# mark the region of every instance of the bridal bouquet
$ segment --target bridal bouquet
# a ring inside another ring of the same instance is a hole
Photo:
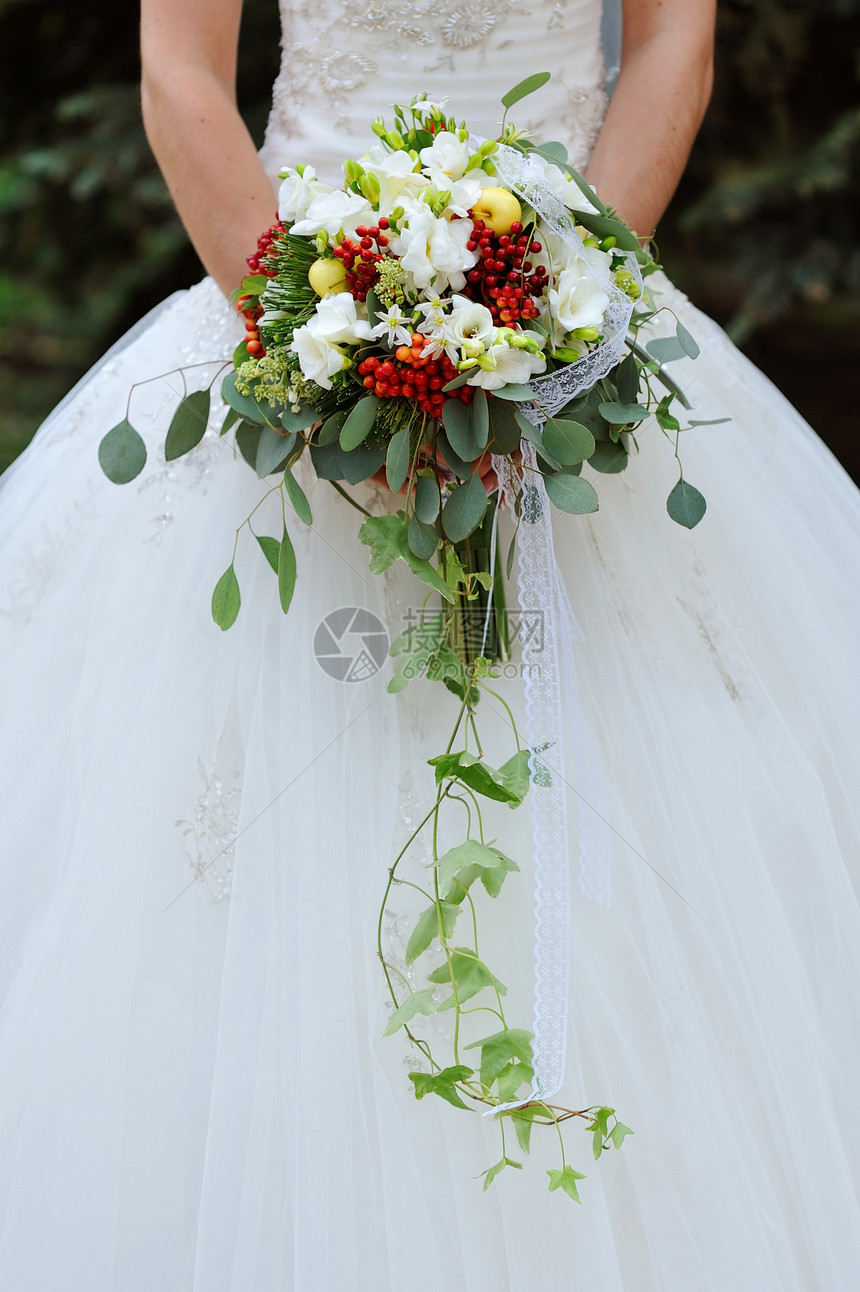
[[[511,714],[515,751],[500,767],[487,764],[478,735],[478,701],[493,690],[497,662],[509,656],[504,580],[514,566],[516,531],[555,507],[581,515],[599,508],[592,473],[615,473],[627,468],[640,425],[651,416],[676,449],[682,427],[671,406],[685,399],[664,368],[672,358],[697,355],[696,343],[679,322],[674,335],[643,344],[639,332],[654,315],[642,282],[657,267],[633,233],[569,164],[562,144],[537,144],[503,120],[499,139],[479,140],[438,105],[420,98],[395,110],[393,127],[377,119],[366,155],[343,162],[344,186],[332,189],[304,165],[283,171],[277,222],[262,236],[236,300],[247,330],[220,389],[228,408],[220,433],[233,431],[239,455],[310,525],[311,507],[294,469],[305,452],[317,477],[329,482],[366,516],[357,536],[369,549],[371,572],[381,573],[401,559],[441,602],[391,645],[398,662],[388,690],[398,691],[419,673],[442,682],[458,699],[455,727],[446,751],[431,759],[436,789],[426,816],[390,869],[380,917],[379,953],[393,1009],[386,1035],[404,1029],[422,1061],[410,1077],[418,1099],[434,1093],[455,1107],[489,1109],[502,1129],[502,1158],[485,1172],[485,1187],[504,1167],[518,1167],[505,1142],[506,1124],[527,1153],[532,1127],[582,1119],[591,1133],[595,1158],[630,1133],[608,1106],[573,1110],[550,1104],[547,1077],[538,1070],[532,1032],[509,1025],[504,1009],[505,988],[478,952],[476,910],[478,889],[495,898],[517,864],[485,835],[481,801],[518,806],[533,786],[548,787],[554,774],[546,746],[524,747]],[[409,884],[427,903],[408,940],[406,965],[428,956],[427,987],[418,990],[382,947],[382,915],[413,842],[423,829],[433,832],[432,867]],[[143,442],[126,418],[100,444],[101,466],[118,483],[134,478],[146,460]],[[183,397],[166,434],[167,459],[192,451],[207,429],[210,391]],[[288,611],[298,572],[286,523],[279,537],[254,535],[277,576],[281,607]],[[241,603],[233,560],[212,593],[212,614],[222,630],[233,625]],[[689,528],[702,517],[706,503],[682,473],[666,504],[671,518]],[[466,838],[444,852],[438,842],[439,817],[454,802],[466,806]],[[372,479],[397,500],[376,515],[347,489]],[[454,1043],[445,1057],[422,1023],[450,1009]],[[567,1162],[560,1134],[561,1160],[549,1183],[578,1201],[579,1173]],[[499,504],[509,506],[516,529],[505,560],[498,549]],[[544,73],[525,80],[502,99],[505,110],[549,79]],[[475,936],[454,937],[463,913]]]

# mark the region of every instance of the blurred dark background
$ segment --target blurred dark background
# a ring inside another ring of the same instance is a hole
[[[660,230],[660,254],[670,274],[786,392],[858,480],[860,476],[856,382],[860,345],[860,0],[724,0],[719,10],[716,86],[713,101],[679,193]],[[100,0],[0,0],[0,471],[23,449],[46,413],[107,346],[163,295],[197,280],[202,273],[171,207],[144,138],[138,107],[137,10]],[[278,59],[278,20],[276,0],[246,0],[240,60],[240,104],[253,134],[261,140]]]

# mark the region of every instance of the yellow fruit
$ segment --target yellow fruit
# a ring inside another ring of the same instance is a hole
[[[318,296],[322,297],[329,293],[339,293],[347,290],[346,279],[346,272],[341,261],[335,258],[320,258],[313,263],[308,272],[308,279],[311,287]]]
[[[516,197],[507,190],[499,187],[488,187],[483,190],[479,199],[472,208],[473,217],[481,220],[498,235],[510,233],[512,224],[520,221],[522,212],[520,204]]]

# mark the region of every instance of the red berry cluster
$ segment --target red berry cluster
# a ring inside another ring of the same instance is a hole
[[[348,289],[356,300],[364,302],[368,293],[378,280],[377,264],[384,258],[388,239],[385,232],[389,227],[389,219],[382,217],[377,225],[369,227],[362,225],[356,227],[357,243],[347,236],[333,248],[333,255],[341,260],[346,270],[346,281]]]
[[[471,251],[478,251],[481,258],[479,264],[469,272],[463,294],[487,305],[496,325],[508,325],[537,318],[540,312],[536,303],[549,285],[549,275],[542,265],[535,266],[526,256],[541,253],[542,243],[528,239],[521,222],[512,223],[510,233],[499,236],[481,220],[475,220],[472,237],[465,246]]]
[[[357,366],[366,388],[383,398],[401,397],[414,400],[422,411],[431,417],[440,418],[446,398],[458,398],[467,405],[474,397],[474,388],[464,385],[446,395],[442,388],[457,376],[457,369],[444,353],[439,359],[431,359],[422,354],[428,340],[418,332],[411,336],[411,345],[401,345],[396,350],[393,360],[370,356]]]
[[[260,273],[273,278],[278,271],[274,262],[269,260],[275,241],[285,233],[285,225],[278,219],[267,231],[260,235],[257,242],[257,253],[247,258],[246,262],[253,274]]]

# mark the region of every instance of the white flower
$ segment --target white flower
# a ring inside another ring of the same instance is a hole
[[[449,131],[440,131],[435,137],[432,144],[422,149],[419,155],[426,174],[430,177],[433,184],[440,191],[450,187],[451,183],[462,178],[466,171],[471,154],[471,150],[467,140],[460,140],[457,134]]]
[[[387,333],[387,342],[390,347],[401,344],[406,345],[411,344],[411,331],[408,325],[409,319],[398,304],[393,304],[388,310],[377,315],[381,321],[372,330],[372,335],[377,339]]]
[[[563,270],[558,279],[557,287],[549,289],[548,301],[558,340],[558,332],[569,333],[581,328],[592,327],[599,330],[602,326],[605,312],[609,304],[609,296],[605,288],[588,269],[585,265],[579,264]]]
[[[469,369],[468,384],[491,390],[498,389],[506,385],[527,383],[530,377],[544,371],[546,364],[544,356],[539,352],[510,345],[508,329],[497,329],[497,339],[491,347],[477,359],[475,366]],[[541,347],[545,339],[533,331],[524,331],[522,335]]]
[[[410,199],[414,200],[430,184],[426,176],[415,170],[415,160],[404,150],[389,152],[379,144],[369,150],[367,157],[360,160],[366,172],[376,177],[381,188],[377,205],[378,209],[373,222],[378,221],[379,216],[388,216],[396,206],[407,204]]]
[[[290,349],[298,355],[303,376],[326,389],[332,389],[329,378],[346,366],[347,355],[339,346],[346,344],[354,344],[363,339],[372,339],[373,333],[369,323],[357,317],[355,299],[347,292],[324,296],[317,304],[315,313],[307,324],[295,331]]]
[[[313,166],[305,166],[302,174],[288,167],[285,177],[281,185],[279,195],[279,218],[287,224],[291,224],[298,220],[303,220],[310,205],[315,198],[332,192],[331,187],[317,180]]]
[[[363,197],[357,194],[336,190],[316,196],[311,202],[304,218],[294,225],[292,232],[302,236],[313,236],[324,228],[330,237],[334,238],[342,227],[346,234],[354,235],[357,225],[364,223],[373,223],[374,212],[369,202]]]
[[[465,285],[466,279],[463,271],[473,268],[478,258],[476,253],[466,248],[466,242],[470,239],[473,227],[472,222],[466,219],[448,221],[437,217],[426,206],[409,214],[407,223],[397,238],[392,239],[392,251],[401,257],[401,267],[409,275],[417,290],[425,289],[431,285],[439,292],[449,285],[456,291]]]
[[[485,306],[456,294],[452,301],[452,313],[446,320],[446,330],[452,346],[468,359],[484,353],[492,344],[496,333],[496,328],[489,310]],[[460,357],[449,350],[449,357],[455,362]]]
[[[569,210],[596,213],[597,209],[585,196],[571,177],[554,164],[548,164],[544,167],[547,180],[555,193]]]

